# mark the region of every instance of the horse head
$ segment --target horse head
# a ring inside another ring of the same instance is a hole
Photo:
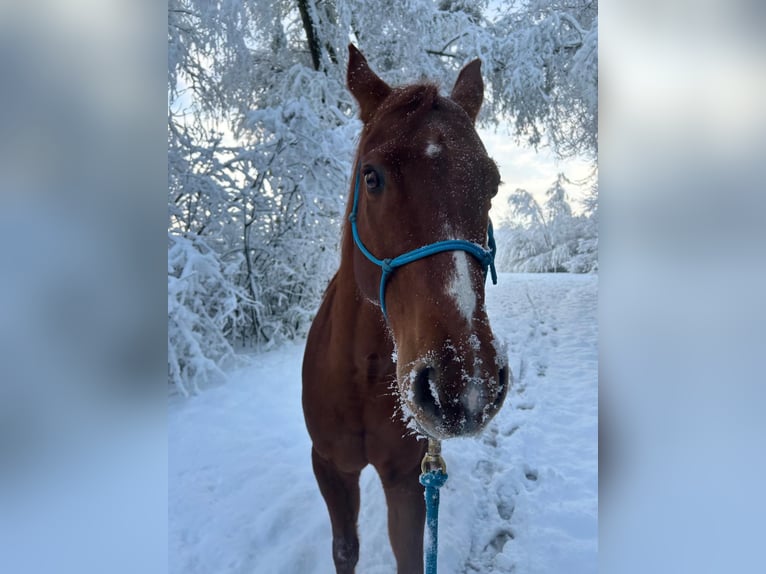
[[[489,212],[492,197],[497,193],[500,177],[496,164],[489,157],[474,127],[484,97],[479,59],[463,67],[449,97],[440,96],[436,86],[424,83],[392,89],[372,71],[363,55],[351,45],[346,84],[359,105],[363,128],[356,157],[353,193],[349,211],[357,246],[353,256],[354,275],[360,294],[381,307],[396,349],[397,383],[403,411],[413,418],[420,430],[437,439],[474,434],[484,428],[504,402],[511,378],[505,348],[495,339],[486,313],[484,284],[487,271]],[[445,247],[392,268],[398,257],[437,244]]]

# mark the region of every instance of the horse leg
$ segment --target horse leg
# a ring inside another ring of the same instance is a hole
[[[325,500],[330,515],[333,539],[332,547],[335,566],[337,574],[353,574],[359,553],[359,544],[357,532],[357,520],[360,506],[359,485],[359,471],[348,473],[340,471],[332,462],[322,458],[312,447],[312,460],[314,472],[321,492]]]
[[[383,473],[379,472],[387,501],[388,511],[388,527],[391,544],[397,563],[397,574],[423,574],[423,540],[425,517],[424,489],[419,482],[420,469],[418,465],[409,471],[402,473]]]

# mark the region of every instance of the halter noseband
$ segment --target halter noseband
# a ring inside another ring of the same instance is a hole
[[[493,284],[497,284],[497,275],[494,263],[496,251],[496,244],[494,239],[492,223],[489,219],[487,234],[488,249],[467,240],[455,239],[438,241],[412,250],[393,258],[385,259],[380,259],[374,256],[365,246],[359,236],[357,225],[357,216],[361,166],[357,167],[352,209],[348,218],[351,224],[353,238],[356,245],[366,258],[382,269],[379,292],[380,305],[385,319],[388,321],[385,300],[385,288],[388,279],[395,269],[404,265],[435,254],[447,251],[465,251],[474,256],[482,266],[485,278],[489,269]]]

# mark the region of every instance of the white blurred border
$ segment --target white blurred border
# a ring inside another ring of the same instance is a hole
[[[0,5],[0,371],[0,572],[152,572],[166,569],[167,482],[164,413],[166,158],[166,4],[121,1],[31,2]],[[764,10],[761,2],[616,2],[600,2],[600,301],[601,556],[603,572],[765,571],[759,537],[764,513],[763,378],[765,264],[763,157],[766,148]]]
[[[765,509],[762,486],[766,480],[763,452],[765,388],[761,361],[764,345],[766,276],[763,163],[766,139],[764,10],[762,2],[600,2],[600,243],[600,432],[601,440],[600,553],[603,571],[638,572],[685,572],[762,571],[765,567],[756,532]]]
[[[0,572],[164,572],[167,566],[167,446],[165,429],[166,271],[166,5],[146,2],[96,1],[58,2],[34,0],[0,5],[0,288],[0,508]]]

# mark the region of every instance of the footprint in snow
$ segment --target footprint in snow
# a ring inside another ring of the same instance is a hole
[[[488,427],[482,436],[482,442],[490,447],[495,448],[498,446],[497,437],[499,433],[498,429],[496,425],[493,420],[492,426]]]
[[[528,490],[534,490],[538,485],[538,471],[529,467],[525,465],[524,470],[524,475],[526,479],[525,485]]]
[[[505,521],[509,521],[512,517],[515,510],[515,502],[514,498],[510,497],[501,497],[497,504],[498,515]]]
[[[485,546],[484,551],[488,551],[490,547],[497,553],[502,552],[505,545],[509,540],[513,540],[515,537],[513,531],[509,529],[503,529],[497,533],[489,543]]]
[[[477,462],[475,469],[476,473],[484,477],[484,482],[489,483],[495,471],[495,465],[492,461],[488,460],[481,460]]]

